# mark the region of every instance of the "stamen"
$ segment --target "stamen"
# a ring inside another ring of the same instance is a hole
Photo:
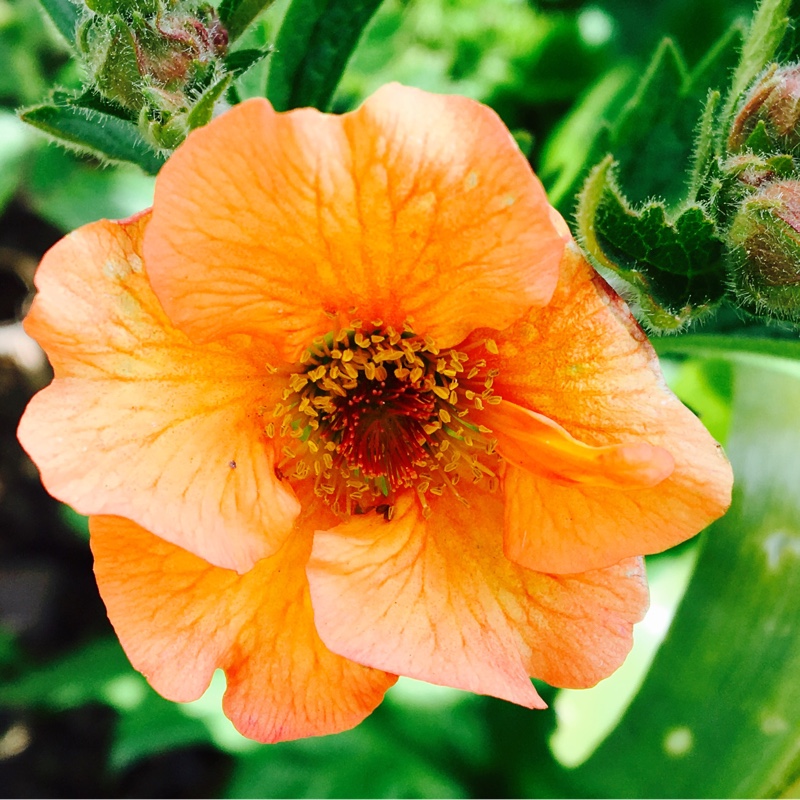
[[[456,487],[461,478],[496,488],[497,443],[489,427],[479,423],[484,404],[501,402],[492,387],[498,370],[487,370],[486,352],[497,353],[496,343],[487,339],[457,349],[441,350],[431,337],[417,337],[407,322],[401,333],[377,320],[367,323],[355,319],[348,327],[317,338],[303,354],[297,370],[290,375],[280,403],[264,415],[279,421],[280,435],[293,446],[283,445],[283,458],[275,469],[279,477],[299,480],[314,478],[314,492],[339,513],[362,513],[371,507],[388,520],[394,512],[393,498],[401,489],[415,490],[424,514],[430,514],[429,496],[441,496],[446,490],[464,502]],[[264,428],[270,439],[276,436],[276,422],[269,421]]]

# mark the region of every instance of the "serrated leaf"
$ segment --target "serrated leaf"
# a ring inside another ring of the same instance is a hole
[[[23,111],[20,115],[24,121],[52,136],[60,143],[79,152],[90,153],[102,159],[136,164],[148,174],[155,174],[164,163],[165,157],[154,150],[143,140],[137,127],[132,123],[95,110],[73,106],[41,105]]]
[[[656,330],[678,330],[691,320],[700,316],[718,303],[725,293],[725,273],[723,265],[723,246],[716,234],[715,224],[701,206],[688,206],[673,218],[667,215],[665,205],[652,201],[634,210],[622,194],[613,175],[614,163],[609,156],[595,170],[587,181],[580,199],[577,218],[581,241],[595,262],[623,281],[633,293],[647,323]]]
[[[42,7],[55,25],[57,29],[73,48],[76,44],[76,35],[78,24],[81,18],[80,6],[70,0],[39,0]]]
[[[382,0],[292,0],[278,34],[275,53],[271,61],[267,84],[267,97],[277,110],[282,111],[292,108],[310,106],[326,111],[347,63],[363,31],[380,4]]]
[[[218,8],[220,18],[228,33],[228,39],[231,44],[238,39],[247,29],[250,24],[258,15],[272,4],[275,0],[222,0]]]
[[[618,727],[574,775],[585,797],[779,797],[800,773],[800,639],[797,622],[800,617],[800,495],[797,491],[797,477],[800,473],[800,380],[774,368],[775,360],[768,357],[735,368],[733,417],[728,449],[736,477],[733,505],[727,515],[707,532],[692,582],[643,686]]]
[[[228,54],[225,59],[225,65],[227,69],[234,77],[238,77],[242,75],[273,52],[272,48],[260,49],[247,49],[239,50]]]

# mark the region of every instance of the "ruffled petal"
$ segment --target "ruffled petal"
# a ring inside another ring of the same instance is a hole
[[[19,439],[41,470],[43,483],[54,496],[85,514],[113,514],[127,517],[213,563],[243,571],[281,546],[300,508],[296,499],[275,477],[273,445],[266,437],[259,409],[276,402],[280,387],[265,369],[272,351],[246,337],[200,348],[171,326],[150,289],[141,256],[141,239],[148,217],[142,216],[126,223],[100,222],[84,227],[64,239],[46,255],[35,277],[39,291],[25,324],[28,332],[44,347],[55,369],[56,380],[32,400],[20,423]]]
[[[654,351],[622,301],[590,267],[576,247],[569,247],[562,262],[562,275],[550,305],[534,311],[502,333],[491,332],[499,350],[494,390],[506,400],[555,423],[581,444],[599,448],[610,448],[624,474],[632,463],[637,480],[589,481],[569,484],[515,457],[504,478],[506,555],[520,564],[539,571],[569,573],[605,567],[629,556],[659,552],[696,534],[724,512],[730,502],[732,472],[725,455],[697,418],[666,387]],[[670,474],[667,453],[675,465]]]
[[[414,497],[401,497],[390,522],[375,514],[354,517],[329,531],[317,531],[307,569],[317,628],[323,640],[333,651],[364,664],[435,683],[499,697],[530,707],[545,707],[529,680],[529,675],[563,687],[589,687],[618,667],[631,647],[631,627],[646,611],[648,594],[641,559],[630,559],[609,568],[572,576],[551,576],[529,571],[505,559],[502,552],[502,497],[474,490],[468,508],[447,494],[435,503],[432,515],[426,521]]]
[[[161,694],[174,701],[194,701],[205,691],[216,667],[225,670],[228,686],[222,708],[242,734],[265,743],[336,732],[355,726],[376,707],[396,677],[356,664],[327,650],[315,631],[304,566],[310,547],[310,535],[294,534],[277,554],[261,561],[245,576],[213,566],[123,518],[94,516],[90,522],[97,580],[111,620],[131,662]]]
[[[306,108],[279,115],[263,99],[243,103],[191,136],[164,167],[157,182],[153,220],[144,246],[153,285],[170,318],[197,341],[237,332],[273,336],[292,356],[317,336],[357,318],[401,327],[410,320],[418,333],[432,336],[442,346],[454,345],[479,324],[504,328],[531,306],[546,303],[555,287],[565,231],[547,203],[544,191],[499,118],[488,108],[464,97],[435,95],[392,84],[381,89],[352,114],[332,117]]]

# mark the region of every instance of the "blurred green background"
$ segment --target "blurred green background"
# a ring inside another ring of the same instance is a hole
[[[203,699],[183,706],[164,701],[132,670],[112,633],[94,585],[85,521],[47,496],[14,437],[16,422],[30,395],[49,380],[48,364],[19,328],[32,292],[32,273],[43,252],[66,232],[93,219],[125,217],[150,204],[154,181],[131,166],[109,167],[60,149],[17,119],[15,110],[40,101],[54,85],[78,88],[83,78],[58,34],[33,0],[0,0],[0,436],[0,797],[303,797],[800,796],[800,633],[800,345],[795,334],[760,327],[724,310],[705,333],[657,342],[669,384],[729,449],[737,474],[737,496],[731,513],[700,539],[648,561],[653,607],[637,629],[634,651],[622,669],[594,689],[578,692],[539,688],[551,708],[537,713],[496,700],[402,679],[372,716],[356,730],[333,736],[265,747],[238,736],[219,709],[225,680],[220,673]],[[562,213],[570,220],[593,136],[629,99],[659,40],[670,35],[693,67],[737,19],[748,20],[755,4],[725,0],[385,0],[362,38],[334,98],[334,110],[347,111],[384,82],[395,80],[434,91],[466,94],[494,106],[517,137]],[[242,46],[273,43],[287,0],[279,0],[255,24]],[[238,81],[241,97],[263,95],[269,58]],[[671,634],[663,641],[685,591]]]

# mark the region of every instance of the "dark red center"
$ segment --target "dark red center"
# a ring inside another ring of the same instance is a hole
[[[429,456],[428,443],[430,438],[423,428],[436,417],[435,397],[429,392],[423,393],[415,386],[390,374],[384,381],[360,380],[357,387],[335,401],[335,411],[327,417],[324,436],[337,444],[336,451],[348,464],[359,468],[366,477],[384,477],[394,489],[418,477],[417,466]]]

